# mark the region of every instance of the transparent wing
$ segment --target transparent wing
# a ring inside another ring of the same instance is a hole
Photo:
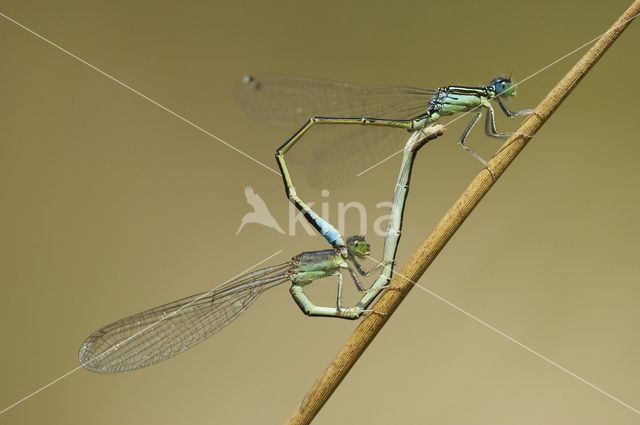
[[[396,119],[410,119],[426,111],[435,91],[410,87],[388,86],[369,86],[288,76],[265,74],[245,77],[236,88],[237,99],[243,108],[250,116],[276,125],[299,128],[312,116],[347,117],[370,117]],[[311,185],[317,188],[333,187],[337,184],[344,185],[352,181],[358,172],[402,149],[404,143],[409,136],[406,131],[381,127],[376,128],[357,126],[334,125],[330,126],[318,126],[304,136],[287,157],[290,163],[304,168]],[[286,141],[274,141],[274,148]]]
[[[335,189],[358,181],[356,175],[362,171],[395,153],[401,151],[410,134],[404,130],[395,128],[368,126],[330,126],[316,126],[301,139],[287,155],[286,159],[289,165],[289,170],[295,182],[307,184],[316,189]],[[401,155],[395,158],[399,165]],[[307,177],[305,181],[299,179],[303,176]]]
[[[265,74],[246,76],[237,88],[236,93],[239,102],[249,115],[278,125],[290,127],[300,127],[308,119],[313,116],[348,117],[370,117],[400,119],[408,119],[424,113],[435,91],[409,87],[391,86],[365,86],[346,83],[278,75]]]
[[[292,263],[286,263],[246,274],[224,284],[214,290],[184,298],[125,318],[108,325],[90,335],[82,345],[79,351],[79,362],[88,370],[99,372],[116,372],[132,370],[155,364],[178,354],[192,347],[217,332],[246,310],[253,301],[264,291],[288,280],[287,272]]]

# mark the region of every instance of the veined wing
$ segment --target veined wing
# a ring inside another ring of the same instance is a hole
[[[425,111],[434,91],[410,87],[390,86],[367,86],[345,83],[279,75],[266,74],[246,76],[237,88],[237,99],[248,114],[278,125],[299,127],[308,119],[313,116],[346,117],[368,117],[402,119],[408,119],[416,116]]]
[[[237,87],[236,94],[239,103],[250,116],[276,125],[299,128],[312,116],[345,117],[368,117],[398,119],[410,119],[426,111],[435,91],[409,87],[389,86],[367,86],[338,82],[269,74],[246,76]],[[323,126],[306,134],[303,139],[288,155],[287,160],[304,168],[312,186],[320,188],[349,184],[357,172],[402,149],[401,139],[405,140],[409,136],[406,132],[383,127],[367,128],[360,126]]]
[[[192,347],[217,332],[246,310],[253,301],[264,291],[288,280],[287,270],[292,266],[290,262],[245,274],[210,291],[194,295],[133,315],[110,324],[91,334],[82,345],[79,351],[79,362],[88,370],[99,372],[117,372],[137,369],[154,364],[178,354]]]

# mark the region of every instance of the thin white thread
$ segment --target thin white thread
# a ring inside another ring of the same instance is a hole
[[[114,345],[99,355],[84,363],[85,364],[89,363],[98,359],[125,343],[136,337],[157,324],[168,318],[177,314],[181,310],[187,307],[197,301],[207,296],[213,292],[219,287],[229,282],[246,273],[250,270],[267,261],[282,252],[282,250],[278,250],[277,252],[253,265],[237,275],[193,300],[180,308],[174,311],[127,338],[119,343]],[[42,391],[73,373],[82,368],[83,364],[69,371],[68,372],[52,381],[0,411],[0,415],[18,405]]]
[[[206,130],[156,101],[140,92],[104,71],[91,64],[41,35],[32,30],[15,20],[0,12],[1,16],[44,41],[59,50],[77,60],[106,77],[146,100],[196,129],[225,145],[226,146],[274,173],[280,176],[282,175],[275,170],[237,148],[226,141]]]
[[[403,149],[400,150],[392,154],[386,158],[372,166],[361,172],[356,175],[356,177],[358,177],[370,170],[374,168],[378,165],[399,154],[403,152],[405,150]],[[424,131],[430,127],[427,127],[416,131],[418,131],[424,134],[422,135],[427,135]]]
[[[19,22],[0,12],[1,16],[59,50],[82,63],[139,96],[207,135],[222,143],[228,147],[280,176],[281,174],[215,135],[140,92],[111,75],[93,65],[48,39],[27,27]],[[0,411],[0,415],[13,408],[21,403],[80,369],[83,365],[80,365],[23,398]],[[175,311],[151,325],[145,328],[123,341],[119,343],[92,359],[91,361],[98,359],[117,347],[142,333],[159,322],[175,314],[192,303],[213,292],[216,288],[195,299],[190,303]],[[279,250],[278,252],[263,260],[241,273],[242,274],[278,254],[283,251]]]
[[[595,42],[610,32],[613,31],[629,22],[639,16],[640,14],[636,14],[618,25],[609,29],[600,35],[582,45],[533,73],[518,82],[513,84],[513,87],[516,87],[533,77],[546,70],[552,66],[572,55],[589,45]],[[398,154],[402,152],[402,149],[375,164],[365,170],[358,173],[355,177],[358,177],[387,161]],[[457,117],[442,125],[447,126],[462,118],[483,106],[479,105],[466,112],[462,113]]]
[[[580,381],[637,414],[640,414],[640,411],[597,386],[567,369],[512,337],[480,319],[430,290],[415,282],[395,270],[392,273],[401,277],[429,294],[484,326],[495,332],[524,349]],[[369,256],[367,257],[379,265],[383,263]]]
[[[51,41],[4,14],[0,12],[1,16],[84,64],[169,113],[241,154],[278,175],[281,174],[230,144],[169,109],[117,79]],[[636,413],[640,414],[636,409],[556,363],[476,317],[429,290],[414,282],[397,272],[392,273],[399,275],[438,299],[492,330],[567,373]],[[514,87],[522,83],[552,66],[604,36],[609,32],[636,18],[637,14],[615,27],[608,30],[604,33],[537,71],[514,85]],[[79,366],[65,374],[1,411],[2,414],[81,368],[83,366]],[[145,331],[153,325],[151,325],[111,348],[93,359],[94,360],[104,355],[116,347]],[[402,151],[401,150],[356,175],[359,176],[381,164]],[[477,108],[464,113],[446,124],[450,124],[470,113]],[[251,267],[246,271],[282,252],[281,250]],[[216,289],[214,288],[203,296],[207,295]],[[164,320],[168,315],[157,322]],[[202,297],[198,297],[194,302]],[[177,309],[175,313],[181,310]]]
[[[358,177],[369,171],[374,168],[375,168],[379,165],[385,162],[391,158],[403,152],[403,149],[400,150],[392,154],[391,155],[375,164],[363,171],[362,171],[355,176]]]

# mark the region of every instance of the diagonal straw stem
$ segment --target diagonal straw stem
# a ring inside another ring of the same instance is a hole
[[[557,84],[538,106],[536,110],[539,115],[530,115],[517,132],[520,133],[509,138],[495,157],[488,163],[495,176],[486,169],[479,173],[412,256],[390,284],[390,289],[385,292],[372,309],[383,314],[369,314],[359,325],[327,368],[306,395],[287,421],[288,425],[309,424],[329,398],[402,301],[413,287],[412,281],[417,282],[438,254],[488,191],[525,146],[529,140],[541,127],[624,30],[635,16],[640,13],[640,0],[635,0],[632,4],[600,39],[574,66]]]

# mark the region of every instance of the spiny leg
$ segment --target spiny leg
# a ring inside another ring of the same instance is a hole
[[[358,271],[362,276],[367,276],[376,271],[388,266],[392,266],[395,260],[385,260],[376,264],[376,265],[366,272],[356,260],[352,260]],[[358,290],[365,293],[372,292],[378,292],[382,289],[385,287],[374,289],[372,283],[371,287],[365,290],[354,271],[353,271],[351,267],[348,267],[351,276]]]
[[[363,268],[355,258],[350,258],[353,263],[356,269],[361,276],[367,276],[376,271],[382,268],[386,265],[390,263],[393,263],[393,261],[387,260],[380,263],[376,265],[369,270],[368,271]]]
[[[503,103],[499,97],[495,98],[495,99],[504,113],[508,118],[515,118],[523,116],[527,116],[533,114],[537,115],[538,117],[543,118],[544,114],[537,112],[533,109],[529,108],[530,109],[525,109],[518,111],[512,111]]]
[[[527,137],[532,137],[529,135],[524,133],[518,132],[510,132],[498,133],[495,124],[495,114],[493,109],[491,105],[487,103],[488,104],[483,105],[487,108],[488,113],[485,122],[485,132],[488,136],[501,139],[506,139],[511,136],[515,135],[519,135]],[[516,118],[515,117],[510,118]]]
[[[482,113],[480,110],[474,117],[469,124],[461,136],[458,143],[460,146],[472,155],[478,160],[483,163],[483,165],[493,173],[488,166],[487,161],[482,158],[482,157],[467,146],[465,144],[469,134],[478,121],[482,117]]]
[[[309,223],[316,228],[321,235],[333,246],[345,247],[345,244],[338,230],[312,210],[296,193],[285,159],[286,154],[314,124],[340,124],[363,125],[371,125],[401,128],[412,130],[417,124],[411,120],[394,120],[371,118],[341,118],[319,117],[311,117],[289,140],[276,150],[276,159],[280,168],[285,186],[285,191],[289,200],[301,211]]]
[[[367,276],[371,273],[381,268],[385,265],[394,262],[390,261],[383,262],[377,265],[369,271],[365,271],[356,260],[352,258],[351,260],[354,264],[359,273],[363,276]],[[361,292],[366,292],[369,290],[365,290],[355,272],[351,266],[347,264],[346,267],[351,277],[354,282],[357,289]]]
[[[383,262],[377,265],[369,271],[365,271],[354,259],[351,259],[359,273],[363,276],[367,276],[373,272],[377,270],[382,268],[385,264],[393,263],[393,261],[389,261]],[[353,280],[358,291],[362,292],[366,292],[370,290],[365,290],[355,272],[351,266],[347,264],[346,267],[352,279]]]
[[[364,292],[364,289],[357,276],[351,267],[347,265],[347,269],[351,277],[354,282],[356,287],[360,292]]]

